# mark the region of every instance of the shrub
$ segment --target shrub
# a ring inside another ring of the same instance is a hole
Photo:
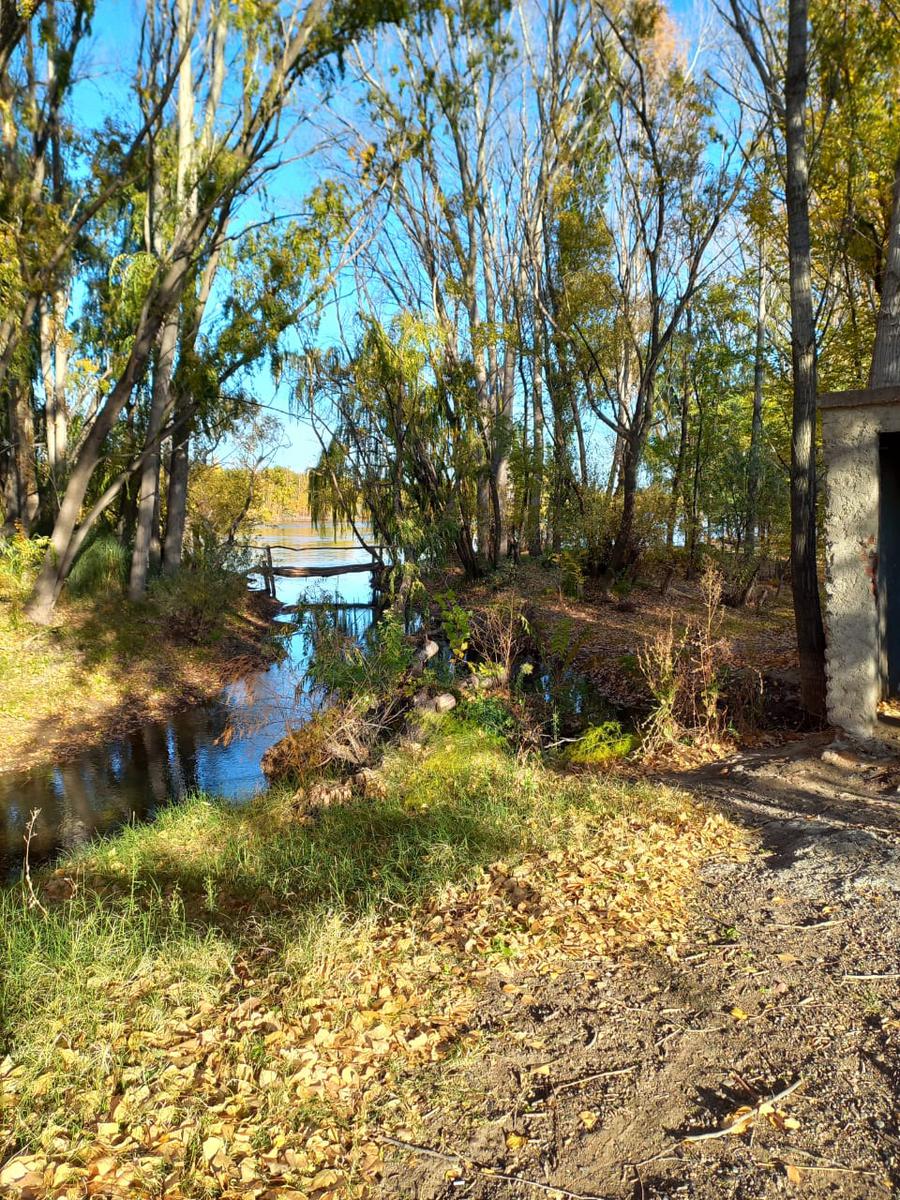
[[[14,613],[18,614],[27,599],[49,544],[49,539],[45,537],[28,537],[18,529],[12,536],[0,539],[0,597],[9,603]]]
[[[719,705],[723,667],[723,643],[718,633],[723,619],[721,609],[722,578],[715,570],[708,568],[701,579],[704,607],[700,616],[691,619],[680,633],[676,633],[673,621],[667,631],[654,637],[638,654],[638,664],[654,700],[654,709],[645,726],[645,747],[650,753],[682,743],[690,736],[692,740],[714,744],[720,740],[725,730],[725,715]]]
[[[150,589],[151,599],[173,634],[190,642],[205,643],[220,634],[225,614],[238,603],[246,588],[246,578],[243,572],[236,569],[237,563],[227,555],[207,554],[170,576],[162,576],[153,582]]]
[[[625,731],[619,721],[608,721],[588,729],[568,750],[565,757],[570,763],[578,765],[598,765],[630,755],[640,744],[639,734]]]
[[[517,725],[516,719],[505,702],[498,697],[477,695],[466,701],[461,714],[468,721],[487,732],[507,739],[515,732]]]
[[[67,584],[68,593],[74,597],[84,596],[97,597],[122,593],[127,579],[129,564],[129,551],[113,535],[107,533],[96,536],[77,559],[70,573]]]
[[[471,645],[476,655],[486,663],[495,665],[504,679],[510,680],[513,662],[523,650],[530,631],[523,601],[511,591],[503,594],[486,606],[478,610],[472,619]]]
[[[412,666],[415,656],[414,648],[407,639],[400,618],[390,611],[365,633],[362,643],[343,629],[336,613],[326,610],[310,610],[304,622],[312,651],[306,675],[312,686],[341,702],[367,705],[375,703],[395,692]]]
[[[471,614],[459,604],[455,593],[448,591],[435,597],[440,613],[442,630],[447,640],[453,659],[460,660],[464,658],[470,643],[472,629]]]
[[[574,599],[579,599],[583,596],[584,588],[584,571],[579,557],[574,551],[563,551],[560,556],[559,562],[560,568],[560,586],[564,595]]]

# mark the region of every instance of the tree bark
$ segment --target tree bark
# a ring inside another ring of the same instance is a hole
[[[889,234],[880,309],[878,317],[869,383],[872,388],[900,383],[900,153],[895,162],[892,211]]]
[[[178,570],[182,561],[187,512],[189,462],[190,423],[186,420],[181,431],[173,437],[169,467],[166,526],[162,567],[163,574],[170,576]],[[176,395],[174,415],[180,426],[185,414],[185,406],[190,403],[180,388]]]
[[[178,311],[176,305],[166,318],[162,327],[154,376],[146,439],[148,447],[154,447],[144,463],[141,474],[136,526],[129,582],[129,598],[136,603],[145,597],[148,580],[155,523],[158,529],[158,515],[160,472],[160,453],[159,438],[169,406],[171,381],[178,334]]]
[[[825,638],[821,611],[817,565],[816,510],[817,483],[816,466],[817,353],[815,320],[812,290],[808,169],[805,118],[808,80],[808,0],[789,0],[784,116],[787,178],[786,195],[788,233],[793,375],[793,397],[791,467],[791,554],[792,586],[802,694],[805,707],[816,718],[825,716]]]
[[[540,355],[535,355],[532,391],[532,436],[530,481],[528,503],[527,525],[528,529],[527,544],[529,555],[538,556],[542,553],[542,537],[541,520],[543,496],[544,460],[543,367]]]
[[[761,467],[762,425],[762,408],[765,367],[766,290],[765,279],[764,247],[761,234],[759,245],[757,309],[754,366],[754,393],[749,454],[748,458],[746,551],[748,556],[752,556],[756,549]]]
[[[12,374],[6,379],[7,399],[7,411],[10,448],[9,455],[10,465],[8,489],[8,505],[6,515],[6,526],[18,525],[26,535],[30,533],[39,509],[39,499],[35,459],[34,423],[31,403],[29,383]]]

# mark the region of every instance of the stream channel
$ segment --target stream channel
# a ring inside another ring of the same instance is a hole
[[[300,630],[286,641],[287,654],[281,662],[225,688],[215,702],[183,709],[167,720],[144,723],[130,734],[87,749],[57,765],[46,765],[23,772],[0,773],[0,881],[14,879],[21,869],[26,825],[31,811],[38,809],[28,858],[32,868],[126,823],[150,820],[159,809],[198,789],[240,805],[267,786],[260,764],[264,754],[304,712],[305,698],[298,690],[309,653],[306,635]],[[316,533],[308,519],[256,529],[254,544],[297,547],[302,553],[272,548],[274,565],[349,566],[370,560],[355,542],[335,542]],[[361,572],[334,576],[324,580],[280,578],[276,580],[277,598],[285,605],[296,604],[304,594],[347,604],[371,601],[370,575]],[[370,611],[358,610],[351,613],[360,634],[372,618]]]

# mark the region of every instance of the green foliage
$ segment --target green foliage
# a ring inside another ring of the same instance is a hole
[[[573,551],[564,551],[559,555],[560,583],[563,594],[574,599],[579,599],[583,596],[584,588],[584,572],[579,555]]]
[[[105,533],[94,538],[75,562],[67,583],[68,594],[74,597],[104,598],[121,593],[127,580],[130,561],[129,551],[113,534]]]
[[[415,652],[399,618],[391,611],[367,631],[362,644],[342,627],[337,614],[326,609],[309,610],[305,618],[305,630],[313,649],[306,675],[311,684],[336,700],[362,707],[393,694],[413,664]]]
[[[190,470],[188,513],[191,526],[207,540],[224,540],[230,533],[236,521],[244,511],[252,488],[251,502],[244,517],[244,524],[250,528],[258,524],[269,524],[305,513],[308,506],[307,475],[279,466],[272,466],[253,471],[248,467],[225,467],[218,464],[194,463]]]
[[[0,539],[0,599],[6,600],[15,614],[20,615],[21,610],[29,595],[38,571],[45,555],[50,540],[45,537],[27,537],[19,530],[10,536]]]
[[[161,576],[152,582],[148,593],[168,629],[174,636],[199,644],[214,640],[221,632],[226,614],[240,599],[246,588],[246,559],[237,553],[217,547],[210,547],[190,563],[183,566],[174,574]]]
[[[440,613],[442,630],[447,640],[454,660],[462,660],[468,650],[472,633],[471,613],[459,604],[455,593],[448,591],[435,597]]]
[[[516,718],[505,701],[499,697],[476,695],[466,700],[461,710],[461,716],[468,722],[489,733],[499,737],[509,738],[516,730],[518,723]]]
[[[565,752],[565,759],[575,765],[599,765],[630,755],[640,744],[640,736],[633,732],[626,732],[619,721],[607,721],[591,727]]]

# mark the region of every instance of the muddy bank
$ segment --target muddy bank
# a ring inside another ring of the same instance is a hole
[[[224,615],[220,633],[201,644],[171,634],[151,607],[129,607],[122,601],[103,610],[67,607],[58,626],[47,630],[28,627],[4,630],[4,672],[9,688],[0,709],[0,773],[26,770],[52,763],[64,764],[90,748],[123,737],[148,722],[161,721],[189,707],[214,701],[223,687],[269,667],[282,652],[272,624],[281,604],[259,592],[247,592],[235,609]]]

